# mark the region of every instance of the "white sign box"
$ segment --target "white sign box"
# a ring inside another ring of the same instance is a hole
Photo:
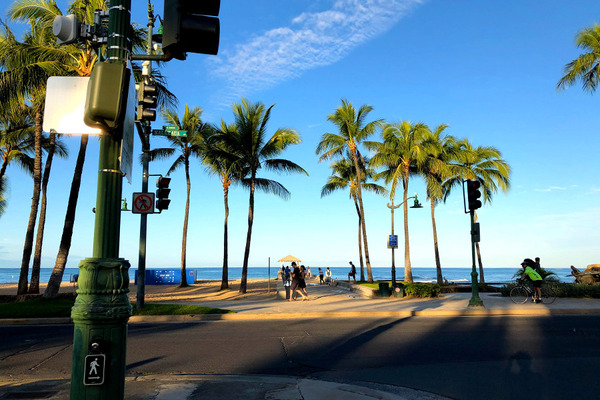
[[[60,134],[90,134],[97,135],[103,132],[99,129],[90,127],[84,123],[83,117],[88,83],[90,77],[61,77],[57,76],[48,78],[44,113],[43,130],[46,132],[54,131]]]

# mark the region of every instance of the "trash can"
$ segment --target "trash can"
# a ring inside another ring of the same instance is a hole
[[[387,282],[380,282],[379,285],[379,292],[381,297],[390,297],[391,294],[390,291],[389,283]]]
[[[394,297],[399,298],[403,298],[405,295],[404,288],[404,284],[400,283],[396,283],[393,288],[393,293]]]

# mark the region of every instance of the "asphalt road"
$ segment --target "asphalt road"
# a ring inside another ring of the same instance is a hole
[[[298,376],[351,383],[359,381],[408,387],[459,399],[597,399],[600,392],[600,381],[597,376],[600,359],[600,316],[555,316],[551,317],[482,317],[379,319],[359,319],[236,321],[154,324],[131,324],[129,328],[127,357],[128,375],[183,373],[188,374],[265,374]],[[54,378],[70,378],[72,326],[0,326],[0,376]]]

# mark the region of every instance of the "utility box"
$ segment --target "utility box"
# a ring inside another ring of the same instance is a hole
[[[127,96],[128,80],[133,78],[126,67],[125,63],[121,62],[109,63],[103,62],[96,64],[92,72],[88,86],[84,114],[84,122],[89,126],[98,128],[111,130],[116,128],[122,122],[125,112],[125,108]]]

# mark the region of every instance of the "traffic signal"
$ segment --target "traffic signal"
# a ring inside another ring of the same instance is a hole
[[[142,81],[138,85],[138,104],[136,121],[156,121],[156,110],[153,109],[157,106],[157,89],[156,85]]]
[[[167,60],[174,58],[181,60],[186,60],[186,52],[209,54],[216,55],[219,47],[220,25],[218,17],[220,6],[220,0],[164,0],[162,49]]]
[[[473,211],[481,207],[483,203],[479,199],[481,196],[480,187],[481,185],[479,181],[473,180],[466,180],[467,187],[468,201],[469,210]]]
[[[163,177],[161,176],[157,179],[156,202],[156,208],[160,211],[168,209],[169,205],[171,201],[168,197],[171,190],[168,187],[172,178]]]

